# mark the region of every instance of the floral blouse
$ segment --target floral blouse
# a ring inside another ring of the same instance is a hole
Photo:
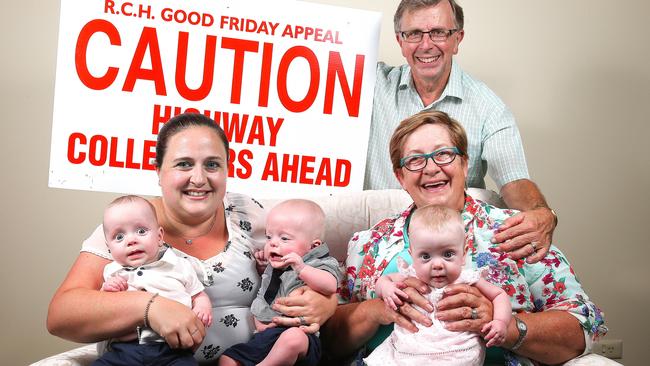
[[[495,230],[508,218],[514,215],[518,211],[507,209],[501,209],[478,200],[466,195],[464,208],[461,214],[466,233],[467,255],[465,268],[480,269],[486,280],[502,288],[510,297],[513,311],[537,312],[552,310],[566,311],[577,318],[584,330],[588,350],[590,343],[606,333],[602,311],[588,299],[567,259],[557,247],[552,246],[545,258],[534,264],[528,264],[522,259],[515,261],[497,250],[497,245],[490,242]],[[413,204],[403,212],[395,217],[384,219],[368,230],[356,233],[352,238],[348,246],[345,282],[341,284],[341,297],[344,302],[356,302],[376,298],[375,283],[393,257],[404,249],[404,226],[408,217],[415,208]],[[531,364],[530,360],[509,352],[505,352],[507,364]]]

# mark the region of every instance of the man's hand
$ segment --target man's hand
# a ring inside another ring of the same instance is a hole
[[[499,249],[508,253],[510,258],[516,260],[524,257],[528,263],[534,263],[544,258],[548,252],[552,241],[552,236],[555,226],[555,216],[549,209],[544,207],[518,213],[514,216],[507,219],[502,226],[500,226],[492,240],[493,243],[500,243]]]
[[[557,223],[555,215],[547,205],[545,198],[535,183],[528,179],[520,179],[508,183],[501,187],[500,193],[506,205],[521,212],[508,219],[504,223],[496,232],[492,242],[502,244],[498,247],[503,251],[508,253],[510,257],[515,260],[526,257],[527,263],[534,263],[545,257],[551,245],[553,232]]]

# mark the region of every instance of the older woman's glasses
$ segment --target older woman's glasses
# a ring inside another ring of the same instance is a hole
[[[432,29],[428,31],[415,30],[409,31],[404,31],[400,32],[402,39],[407,42],[412,43],[418,43],[422,41],[424,34],[428,34],[429,38],[434,42],[443,42],[447,40],[451,35],[458,31],[458,29]]]
[[[436,165],[441,166],[447,165],[453,162],[456,156],[461,154],[457,147],[445,147],[426,154],[418,154],[409,156],[401,159],[400,162],[400,167],[404,167],[408,170],[414,172],[419,171],[425,168],[430,157]]]

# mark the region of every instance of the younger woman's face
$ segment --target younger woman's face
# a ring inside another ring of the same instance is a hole
[[[193,126],[182,130],[169,138],[163,162],[157,170],[162,191],[163,202],[166,208],[170,210],[173,215],[180,218],[187,217],[198,219],[214,214],[217,208],[221,204],[226,191],[227,165],[227,152],[224,145],[217,134],[211,128],[203,126]]]

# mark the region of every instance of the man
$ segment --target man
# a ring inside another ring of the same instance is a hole
[[[365,189],[399,188],[388,157],[388,143],[393,130],[401,120],[425,109],[434,109],[446,112],[465,127],[469,141],[469,169],[467,181],[469,187],[485,188],[484,177],[489,168],[490,175],[499,187],[501,196],[508,207],[524,211],[507,221],[495,238],[504,251],[511,251],[514,258],[526,257],[531,263],[542,259],[547,253],[557,221],[554,211],[549,208],[540,190],[529,178],[521,139],[513,116],[506,106],[485,84],[470,77],[452,60],[464,36],[464,20],[462,8],[453,0],[402,0],[394,16],[396,39],[408,64],[392,67],[380,62],[377,68],[377,83],[375,88],[372,120],[365,177]]]

